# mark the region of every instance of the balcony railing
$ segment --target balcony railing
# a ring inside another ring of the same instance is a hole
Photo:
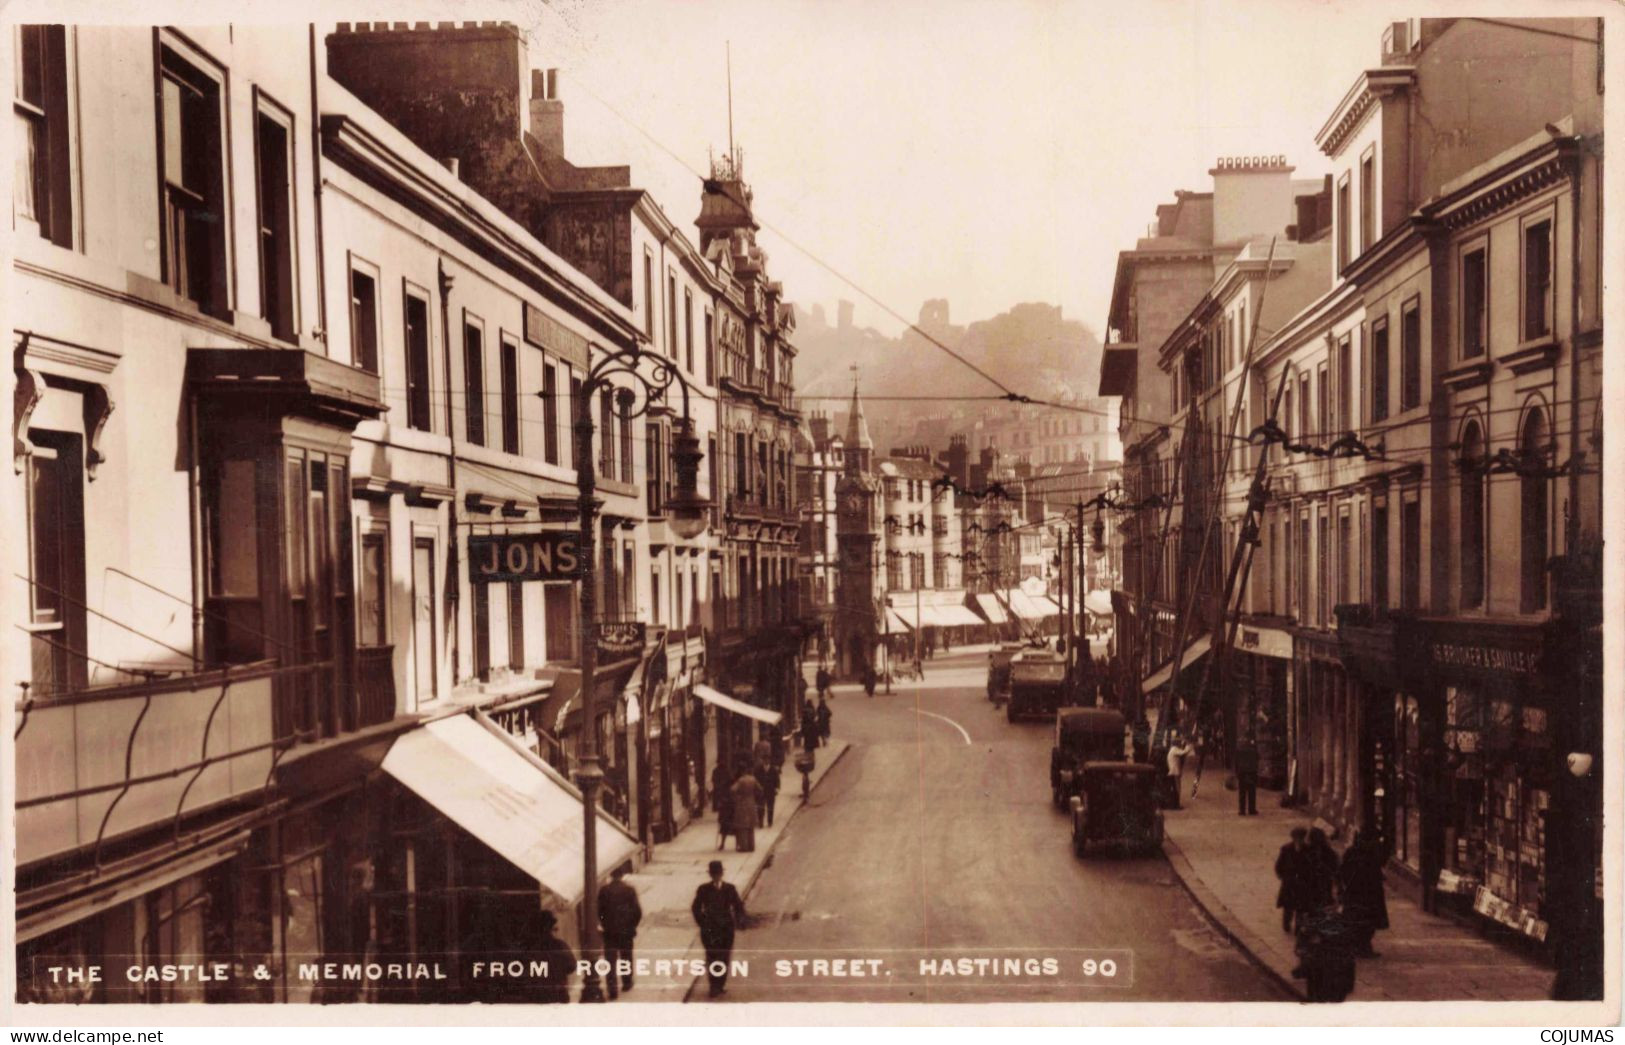
[[[361,647],[357,652],[356,682],[358,702],[357,729],[390,721],[396,713],[396,700],[393,665],[394,646]]]

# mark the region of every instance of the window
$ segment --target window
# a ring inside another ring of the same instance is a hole
[[[576,615],[575,589],[573,583],[547,583],[543,587],[546,658],[549,662],[570,663],[576,659],[574,638]]]
[[[465,318],[465,411],[467,440],[477,445],[485,445],[485,403],[483,340],[483,331],[476,320]]]
[[[707,384],[715,385],[715,377],[714,314],[708,310],[704,313],[704,332],[705,380]]]
[[[40,236],[61,247],[72,247],[72,194],[70,188],[70,142],[66,31],[62,25],[22,25],[14,29],[14,114],[15,120],[14,215],[35,225]]]
[[[1551,261],[1551,221],[1547,219],[1527,226],[1523,229],[1523,264],[1524,286],[1523,315],[1523,339],[1535,340],[1551,333],[1552,266]]]
[[[1401,608],[1407,611],[1416,611],[1420,606],[1420,593],[1422,561],[1421,548],[1421,507],[1419,498],[1414,496],[1401,504],[1400,556],[1401,560]]]
[[[162,143],[163,223],[163,278],[179,295],[196,303],[203,311],[220,316],[227,310],[223,150],[220,82],[180,57],[168,47],[161,48],[159,124]]]
[[[653,263],[652,256],[646,249],[644,258],[643,273],[645,324],[645,334],[653,341],[655,307],[653,293],[654,289],[653,276]]]
[[[578,467],[582,448],[579,444],[579,437],[575,424],[576,420],[589,410],[591,405],[585,402],[582,392],[582,380],[571,371],[569,379],[570,396],[569,403],[571,463],[572,467]]]
[[[432,431],[432,416],[430,404],[430,357],[427,298],[416,295],[409,287],[404,298],[406,352],[407,402],[407,423],[410,428],[427,432]]]
[[[662,625],[665,621],[664,607],[661,596],[661,579],[659,567],[652,567],[650,571],[652,616],[654,625]]]
[[[1462,305],[1461,356],[1465,359],[1475,358],[1484,354],[1487,340],[1487,321],[1486,252],[1483,248],[1464,253],[1461,262],[1461,297]]]
[[[542,372],[543,380],[543,415],[544,459],[547,464],[559,465],[558,453],[559,449],[557,400],[558,390],[556,369],[553,363],[544,361]]]
[[[363,647],[378,647],[390,645],[388,629],[388,604],[390,583],[387,529],[365,531],[361,536],[359,561],[360,583],[359,614],[357,644]]]
[[[376,270],[364,271],[356,260],[352,259],[350,275],[351,294],[350,309],[352,365],[370,373],[378,374],[378,306]]]
[[[1331,433],[1335,427],[1335,420],[1331,417],[1329,409],[1329,386],[1327,365],[1323,363],[1317,368],[1315,385],[1316,395],[1317,419],[1321,427],[1319,435],[1314,441],[1321,443],[1329,442]]]
[[[685,366],[688,372],[692,374],[695,366],[694,341],[693,295],[691,289],[685,288],[684,293],[684,314],[683,325],[685,349]]]
[[[490,680],[491,663],[490,602],[490,584],[472,584],[473,673],[482,682]]]
[[[1282,604],[1281,612],[1290,616],[1293,612],[1293,537],[1294,525],[1290,517],[1282,523],[1281,532],[1283,541],[1281,562],[1282,566],[1281,584]]]
[[[1520,612],[1531,613],[1545,609],[1547,604],[1546,580],[1549,518],[1549,478],[1543,474],[1547,464],[1549,438],[1543,411],[1537,407],[1529,412],[1522,426],[1519,441],[1520,462],[1526,474],[1520,476],[1521,528]]]
[[[1388,416],[1389,356],[1389,326],[1386,317],[1373,321],[1370,336],[1370,378],[1371,382],[1370,419],[1373,423],[1385,420]]]
[[[1402,308],[1401,347],[1401,410],[1408,410],[1421,405],[1421,320],[1419,302],[1413,301]]]
[[[711,502],[710,514],[712,526],[719,526],[721,521],[721,506],[722,490],[719,479],[718,444],[714,433],[707,436],[708,492]]]
[[[736,432],[734,436],[734,447],[733,460],[735,483],[735,493],[741,498],[747,498],[749,487],[747,471],[749,462],[746,449],[746,437],[744,433]]]
[[[676,297],[676,281],[674,273],[668,272],[668,281],[666,301],[667,319],[668,353],[674,361],[678,358],[679,348],[678,329],[678,317]]]
[[[1337,230],[1337,263],[1340,271],[1350,262],[1352,229],[1351,196],[1348,176],[1346,174],[1337,187],[1337,212],[1336,216]]]
[[[1310,440],[1313,434],[1311,415],[1311,378],[1309,374],[1305,373],[1300,375],[1298,400],[1299,412],[1297,441],[1306,442]]]
[[[256,181],[258,192],[258,236],[262,316],[270,323],[273,336],[284,341],[296,340],[294,309],[294,263],[292,209],[292,117],[270,109],[269,104],[263,98],[255,119]]]
[[[613,479],[615,475],[615,418],[610,389],[603,389],[600,396],[599,423],[598,427],[599,439],[599,471],[602,478]]]
[[[438,695],[438,662],[435,620],[436,616],[436,559],[434,538],[420,536],[413,539],[413,589],[412,593],[413,617],[413,657],[416,697],[421,702],[434,700]]]
[[[659,424],[651,422],[646,425],[646,510],[651,517],[661,515],[663,506],[660,477],[661,465],[664,459],[661,446],[662,431]]]
[[[259,560],[259,511],[254,460],[225,460],[209,466],[204,477],[205,540],[207,547],[208,596],[205,616],[209,627],[206,657],[210,663],[246,663],[264,656]]]
[[[1352,346],[1351,335],[1346,335],[1337,343],[1337,369],[1336,380],[1337,412],[1336,431],[1352,430],[1354,426],[1352,407],[1353,384],[1352,379]]]
[[[1361,159],[1360,176],[1360,223],[1361,227],[1360,246],[1363,253],[1376,239],[1376,189],[1374,173],[1374,155],[1367,155]]]
[[[520,437],[518,353],[518,343],[504,336],[500,347],[502,431],[503,451],[516,455],[521,452]]]
[[[80,689],[87,684],[85,590],[83,490],[81,468],[83,440],[78,434],[29,430],[29,440],[34,447],[27,459],[31,598],[31,688],[35,697]],[[247,542],[252,556],[253,531],[249,529]],[[245,506],[252,511],[252,499]]]
[[[509,667],[515,671],[523,671],[525,664],[523,582],[514,581],[507,584],[507,607],[509,650]]]
[[[1310,543],[1310,522],[1308,513],[1303,513],[1298,522],[1297,599],[1297,612],[1300,623],[1307,624],[1310,611],[1310,571],[1309,567]]]
[[[1462,608],[1475,608],[1483,605],[1485,578],[1485,470],[1487,453],[1481,429],[1476,422],[1469,422],[1462,437],[1459,461],[1459,524],[1458,545],[1460,557],[1460,595]]]
[[[1329,591],[1332,581],[1328,518],[1324,510],[1317,513],[1316,524],[1316,582],[1315,621],[1317,626],[1325,627],[1327,620]]]
[[[633,423],[631,415],[631,396],[621,397],[619,405],[619,423],[621,482],[634,483],[633,436]]]
[[[1389,534],[1388,511],[1385,503],[1379,503],[1372,508],[1371,549],[1371,596],[1374,607],[1386,610],[1389,600],[1388,556]]]
[[[1337,603],[1345,604],[1350,602],[1351,577],[1354,565],[1352,538],[1352,519],[1349,510],[1345,508],[1338,517],[1338,554],[1336,566],[1337,576]]]

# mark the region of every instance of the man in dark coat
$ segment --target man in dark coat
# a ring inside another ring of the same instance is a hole
[[[830,737],[830,728],[832,713],[825,701],[821,698],[816,710],[816,718],[820,739],[826,746]]]
[[[799,727],[800,740],[804,751],[814,751],[819,745],[820,735],[817,711],[809,701],[803,710]]]
[[[873,666],[866,666],[863,671],[862,678],[865,691],[868,697],[873,698],[877,683],[877,676]]]
[[[758,818],[759,826],[767,827],[773,824],[777,796],[781,786],[781,778],[782,762],[771,758],[767,762],[759,764],[754,771],[762,792]]]
[[[1389,927],[1384,890],[1383,866],[1385,859],[1381,841],[1369,834],[1357,832],[1350,847],[1344,856],[1338,874],[1344,916],[1351,929],[1356,957],[1379,957],[1370,945],[1375,932]]]
[[[1259,754],[1253,733],[1248,732],[1236,750],[1235,758],[1238,798],[1238,816],[1257,815],[1256,796],[1258,782]]]
[[[557,917],[552,911],[542,911],[540,917],[540,924],[543,936],[537,947],[545,963],[546,971],[535,1002],[545,1004],[570,1003],[570,994],[568,982],[576,963],[575,956],[568,944],[556,935]]]
[[[821,697],[827,694],[830,688],[831,682],[831,675],[825,667],[820,666],[817,671],[815,678],[817,691]]]
[[[745,908],[735,887],[723,880],[723,864],[714,859],[709,865],[710,880],[698,888],[691,909],[692,914],[699,927],[710,984],[710,997],[716,997],[725,992],[727,971],[736,932],[745,919]]]
[[[597,915],[602,933],[604,957],[612,966],[607,978],[609,998],[617,998],[618,989],[629,991],[633,985],[632,963],[633,959],[633,941],[642,916],[641,906],[635,888],[623,881],[627,869],[622,864],[612,872],[612,881],[599,891]],[[624,974],[618,972],[617,962],[624,959],[627,964]]]
[[[1276,904],[1282,911],[1283,932],[1293,933],[1295,919],[1301,926],[1304,913],[1311,909],[1310,856],[1307,844],[1307,829],[1295,826],[1291,831],[1291,841],[1281,847],[1274,867],[1275,873],[1280,882]]]
[[[1301,925],[1296,944],[1296,951],[1301,960],[1291,975],[1306,980],[1307,998],[1310,1002],[1343,1002],[1355,986],[1355,966],[1352,931],[1341,914],[1333,911],[1321,911],[1309,916]]]

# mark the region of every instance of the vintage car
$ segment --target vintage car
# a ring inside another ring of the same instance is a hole
[[[1086,857],[1091,843],[1148,851],[1160,850],[1163,839],[1163,815],[1158,806],[1156,791],[1159,775],[1155,767],[1137,762],[1084,762],[1077,783],[1077,793],[1070,798],[1072,845],[1075,856]]]
[[[1066,660],[1063,654],[1044,648],[1028,648],[1017,654],[1011,661],[1010,674],[1010,697],[1006,707],[1008,721],[1013,722],[1025,717],[1035,717],[1047,720],[1066,702]]]
[[[1010,689],[1010,673],[1012,658],[1028,647],[1019,643],[1005,643],[989,652],[989,664],[987,686],[988,699],[996,704],[1009,698]]]
[[[1125,720],[1121,712],[1110,708],[1063,708],[1056,713],[1056,734],[1050,762],[1050,776],[1053,803],[1057,809],[1064,809],[1081,782],[1083,766],[1089,762],[1115,762],[1125,760]]]

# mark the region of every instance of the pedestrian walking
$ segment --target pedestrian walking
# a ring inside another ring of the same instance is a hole
[[[1237,778],[1238,806],[1238,815],[1244,816],[1257,815],[1256,803],[1259,763],[1259,755],[1254,734],[1249,730],[1236,750],[1235,763]]]
[[[719,759],[713,770],[711,780],[712,809],[720,814],[722,798],[733,781],[723,760]]]
[[[1312,901],[1316,910],[1322,910],[1335,903],[1339,868],[1339,857],[1320,828],[1310,828],[1308,835],[1308,847],[1311,858],[1310,880],[1312,889]]]
[[[1179,733],[1175,732],[1170,738],[1170,745],[1167,755],[1167,772],[1171,793],[1169,807],[1175,809],[1181,809],[1180,792],[1185,761],[1191,754],[1193,750]]]
[[[818,747],[821,736],[817,710],[809,701],[803,710],[799,727],[799,734],[803,751],[812,752]]]
[[[870,699],[874,696],[877,683],[877,677],[873,666],[865,666],[863,673],[863,684],[866,694]]]
[[[1307,829],[1295,826],[1290,833],[1290,842],[1280,848],[1274,869],[1280,883],[1276,904],[1282,911],[1283,932],[1293,933],[1295,925],[1301,925],[1306,914],[1312,907],[1311,867],[1307,841]]]
[[[1381,842],[1376,836],[1363,832],[1357,832],[1339,867],[1338,877],[1342,898],[1342,911],[1351,932],[1355,956],[1372,958],[1381,956],[1371,947],[1374,932],[1389,928],[1385,897],[1383,868],[1385,857]]]
[[[741,765],[731,789],[734,805],[734,829],[736,836],[736,852],[750,852],[754,850],[754,835],[758,821],[758,810],[763,794],[761,786],[748,765]]]
[[[541,981],[541,986],[535,1001],[542,1004],[567,1004],[570,1000],[569,981],[576,963],[575,956],[568,944],[556,935],[557,917],[553,912],[544,910],[540,914],[540,927],[543,935],[537,947],[544,963],[544,971]]]
[[[636,889],[624,881],[626,866],[621,864],[612,871],[612,881],[599,890],[597,915],[603,938],[604,958],[611,964],[607,982],[609,998],[616,999],[620,990],[630,991],[633,986],[633,942],[643,914]]]
[[[832,713],[825,701],[820,699],[816,712],[816,721],[821,744],[827,746],[830,738],[830,732]]]
[[[721,759],[713,774],[713,783],[718,821],[718,849],[724,849],[728,836],[735,833],[735,803],[732,790],[734,775],[726,769]]]
[[[773,825],[777,795],[781,786],[782,761],[770,759],[766,763],[756,766],[756,777],[762,791],[762,797],[758,818],[759,826],[768,827]]]
[[[828,694],[831,684],[831,676],[827,669],[821,664],[818,669],[816,675],[816,688],[821,698]]]
[[[1133,761],[1140,763],[1149,763],[1150,743],[1150,728],[1148,720],[1142,715],[1135,720],[1132,729],[1132,743]]]
[[[764,736],[753,746],[753,768],[758,767],[770,761],[772,757],[772,745],[768,737]]]
[[[723,863],[713,859],[708,868],[710,880],[698,888],[691,909],[692,915],[699,928],[710,986],[709,996],[714,998],[725,993],[729,962],[736,932],[743,924],[746,914],[742,900],[734,886],[724,880]]]

